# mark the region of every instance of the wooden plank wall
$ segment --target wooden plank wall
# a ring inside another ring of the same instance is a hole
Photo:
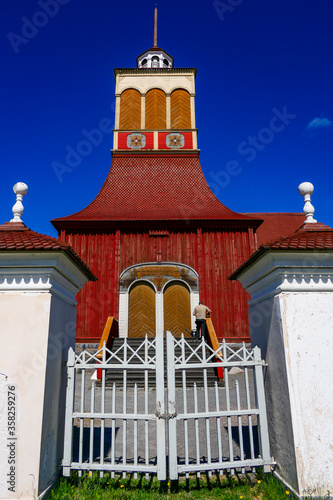
[[[117,231],[107,234],[67,234],[65,239],[88,265],[100,281],[86,284],[83,290],[78,293],[78,330],[77,335],[80,339],[99,338],[103,331],[103,327],[109,315],[118,318],[119,304],[119,274],[128,267],[143,262],[157,262],[157,252],[162,251],[161,260],[165,262],[177,262],[189,265],[199,273],[200,281],[200,296],[203,301],[212,311],[212,320],[219,338],[238,338],[249,337],[248,314],[248,295],[239,282],[231,282],[226,279],[237,267],[249,257],[250,253],[249,237],[247,231],[215,231],[198,229],[191,231],[179,231],[171,232],[169,237],[158,238],[150,237],[147,231],[121,233]]]
[[[190,94],[185,90],[181,89],[177,89],[171,93],[171,129],[191,129],[191,109]]]
[[[190,337],[191,325],[191,316],[192,312],[190,306],[190,293],[187,287],[180,284],[172,284],[165,288],[164,295],[164,327],[165,331],[170,331],[175,336],[179,338],[183,332],[186,337]]]
[[[147,92],[145,99],[145,129],[160,130],[166,129],[166,95],[163,90],[157,89],[152,89]]]
[[[120,100],[120,122],[119,126],[121,130],[137,130],[141,129],[141,93],[134,89],[128,89],[121,93]]]
[[[143,337],[147,334],[150,337],[155,337],[156,328],[155,295],[154,288],[148,284],[144,283],[132,287],[130,291],[129,302],[129,321],[128,325],[129,337]]]

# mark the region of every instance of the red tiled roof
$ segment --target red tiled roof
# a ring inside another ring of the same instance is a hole
[[[263,223],[256,230],[258,246],[259,246],[275,239],[276,240],[291,234],[300,228],[303,224],[306,216],[302,213],[245,213],[244,215],[256,218],[263,219]]]
[[[4,223],[0,228],[0,250],[67,250],[71,248],[69,244],[60,241],[52,237],[40,234],[32,231],[22,223]]]
[[[301,229],[292,235],[263,246],[266,248],[275,249],[315,250],[333,250],[333,229],[330,228],[319,223],[313,223],[309,224],[304,224]]]
[[[29,229],[24,223],[20,222],[10,223],[11,222],[0,225],[0,252],[7,251],[63,251],[69,255],[85,272],[89,277],[91,281],[96,281],[96,277],[91,272],[87,266],[73,250],[69,244],[52,237],[35,232]]]
[[[287,250],[292,251],[333,251],[333,229],[321,223],[304,223],[301,228],[291,235],[272,241],[260,246],[257,251],[252,254],[228,279],[235,280],[248,266],[252,264],[263,254],[270,250],[279,250],[283,251]]]
[[[52,223],[59,229],[62,221],[99,221],[188,220],[238,220],[251,222],[258,226],[255,220],[245,215],[235,213],[223,205],[211,191],[204,177],[197,154],[180,156],[178,152],[177,156],[171,155],[114,155],[110,171],[105,182],[96,198],[84,209],[77,213],[66,217],[54,219]]]

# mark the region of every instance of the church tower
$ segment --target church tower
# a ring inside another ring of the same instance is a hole
[[[157,7],[155,7],[154,46],[137,57],[136,68],[115,69],[116,109],[111,169],[97,197],[86,208],[75,214],[52,221],[62,240],[68,242],[98,278],[99,282],[88,284],[78,297],[78,342],[99,341],[106,319],[111,315],[119,320],[119,337],[155,336],[157,332],[169,330],[176,336],[183,334],[188,336],[195,325],[192,312],[200,297],[212,311],[212,318],[218,337],[233,341],[249,341],[247,294],[238,283],[231,282],[226,279],[256,248],[255,232],[261,221],[251,217],[233,212],[222,204],[211,191],[205,179],[200,165],[195,116],[195,88],[196,68],[175,68],[173,58],[157,45]]]
[[[197,150],[197,131],[195,127],[195,85],[196,69],[174,69],[174,59],[166,52],[157,46],[157,6],[155,9],[154,46],[137,57],[137,69],[115,69],[116,95],[116,109],[114,139],[114,151],[128,151],[145,153],[149,151],[169,153],[180,151],[184,152]]]

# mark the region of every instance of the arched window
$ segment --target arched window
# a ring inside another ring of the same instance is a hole
[[[153,56],[152,59],[152,68],[158,68],[159,66],[159,57],[155,56]]]
[[[141,129],[141,93],[134,89],[128,89],[121,93],[120,100],[120,123],[119,128],[122,130],[136,130]]]
[[[169,67],[169,61],[166,59],[163,60],[164,66]]]
[[[164,92],[160,89],[152,89],[147,92],[145,100],[145,128],[152,130],[161,130],[166,129],[166,96]]]
[[[171,129],[191,129],[191,107],[190,94],[186,90],[182,89],[177,89],[171,93]]]
[[[141,67],[146,67],[147,65],[147,59],[143,59],[141,63]]]

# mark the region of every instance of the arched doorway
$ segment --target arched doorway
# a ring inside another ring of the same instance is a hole
[[[186,284],[180,281],[171,281],[164,289],[163,297],[164,309],[164,332],[169,331],[176,337],[180,337],[183,332],[185,337],[191,337],[191,305],[190,292]]]
[[[143,337],[146,335],[149,337],[155,337],[156,331],[156,314],[155,291],[152,285],[144,281],[139,281],[132,286],[129,292],[128,332],[128,337]]]
[[[119,281],[119,337],[143,337],[147,334],[150,337],[167,330],[171,331],[174,336],[179,336],[183,333],[188,337],[195,326],[195,320],[192,312],[199,299],[199,276],[194,269],[184,264],[175,262],[159,263],[138,263],[127,268],[121,273]]]

